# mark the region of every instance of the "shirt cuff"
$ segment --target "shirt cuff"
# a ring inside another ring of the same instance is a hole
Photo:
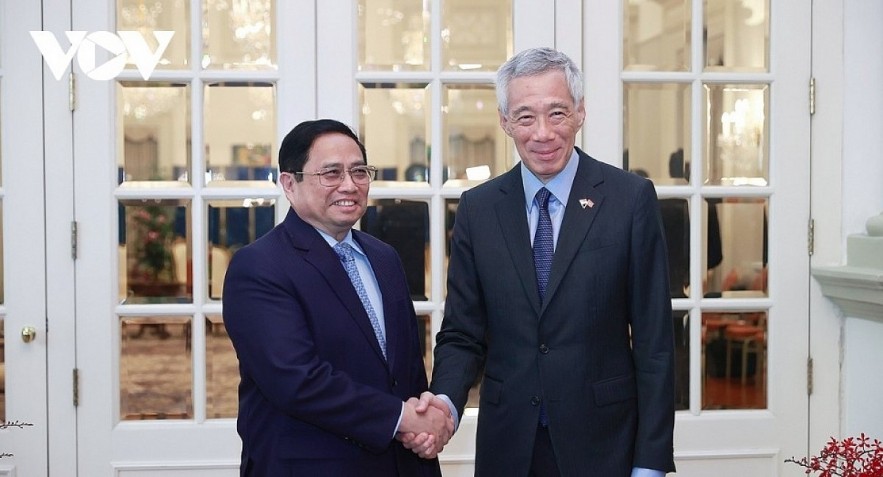
[[[459,418],[457,410],[448,396],[444,394],[437,394],[436,396],[444,401],[448,406],[451,412],[451,415],[453,419],[455,433],[458,428],[459,424]]]
[[[651,469],[641,468],[636,467],[632,469],[631,477],[664,477],[665,473],[661,471]]]

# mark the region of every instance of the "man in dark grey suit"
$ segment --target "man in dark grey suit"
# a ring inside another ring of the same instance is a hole
[[[469,389],[483,371],[478,422],[475,472],[482,476],[660,476],[673,470],[673,343],[666,249],[654,185],[650,181],[593,159],[573,145],[585,118],[581,72],[566,55],[543,47],[519,53],[498,70],[496,84],[501,128],[513,139],[522,162],[503,175],[464,193],[457,210],[450,255],[445,315],[437,340],[431,392],[448,397],[458,416],[462,416]]]

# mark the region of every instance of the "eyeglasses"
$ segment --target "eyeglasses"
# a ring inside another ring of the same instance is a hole
[[[376,176],[378,170],[375,166],[356,166],[349,169],[343,169],[335,167],[323,169],[315,172],[295,172],[293,173],[302,176],[307,175],[318,176],[319,182],[322,186],[331,187],[339,185],[343,182],[345,174],[349,174],[354,183],[360,185],[365,185],[373,181]]]

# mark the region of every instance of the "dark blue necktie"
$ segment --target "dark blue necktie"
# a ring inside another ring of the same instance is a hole
[[[539,295],[541,302],[544,300],[545,293],[551,267],[554,250],[554,244],[552,223],[548,207],[549,201],[551,194],[549,190],[545,188],[541,188],[536,195],[536,199],[539,205],[539,219],[534,238],[533,247],[533,251]]]
[[[541,303],[544,301],[545,293],[551,267],[554,250],[554,238],[551,218],[549,212],[548,205],[551,194],[547,188],[541,188],[536,195],[536,199],[539,205],[539,218],[533,244],[533,251],[539,295]],[[548,427],[548,418],[544,402],[541,402],[539,424],[544,427]]]

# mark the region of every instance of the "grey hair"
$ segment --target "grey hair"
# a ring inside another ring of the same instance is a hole
[[[525,50],[512,57],[498,69],[495,79],[496,96],[499,110],[504,116],[508,116],[508,86],[513,79],[528,76],[537,76],[554,70],[563,71],[574,104],[579,104],[583,98],[583,75],[579,68],[566,54],[550,48],[542,47]]]

